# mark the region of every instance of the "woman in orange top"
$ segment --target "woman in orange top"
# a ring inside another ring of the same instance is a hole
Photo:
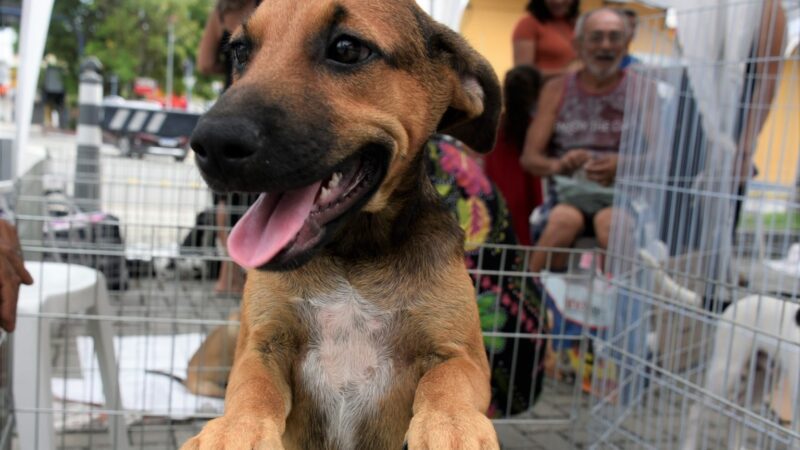
[[[577,56],[572,45],[575,21],[579,13],[579,0],[530,0],[526,8],[529,13],[519,20],[514,30],[512,40],[513,47],[514,65],[531,65],[537,69],[546,77],[560,74],[565,72],[570,64],[574,62]]]

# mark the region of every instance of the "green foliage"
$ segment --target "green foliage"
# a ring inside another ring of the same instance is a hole
[[[176,95],[185,93],[183,82],[183,63],[189,59],[196,61],[196,53],[207,15],[213,7],[213,0],[59,0],[55,2],[45,52],[56,56],[58,60],[66,65],[68,74],[66,82],[68,96],[74,98],[77,91],[80,57],[95,56],[103,63],[106,84],[113,73],[119,78],[120,95],[129,97],[135,77],[149,77],[155,79],[164,90],[166,83],[168,40],[168,28],[170,20],[174,21],[175,38],[173,74],[173,88]],[[199,77],[193,92],[194,96],[209,98],[213,95],[210,88],[211,78]],[[80,40],[83,39],[83,55],[79,55]]]
[[[761,227],[766,230],[775,232],[786,231],[800,231],[800,213],[792,211],[788,212],[780,212],[764,213],[748,212],[742,215],[739,225],[741,231],[756,231]]]

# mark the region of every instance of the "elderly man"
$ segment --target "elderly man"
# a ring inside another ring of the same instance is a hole
[[[596,236],[599,245],[604,248],[608,245],[612,215],[610,189],[615,179],[622,129],[626,87],[632,76],[620,68],[620,62],[626,54],[631,31],[624,15],[616,10],[604,8],[585,13],[577,22],[574,45],[583,67],[580,71],[552,79],[543,88],[534,119],[528,130],[521,162],[524,169],[535,175],[550,177],[548,199],[542,209],[546,219],[543,231],[534,230],[534,240],[538,236],[537,246],[565,248],[571,246],[578,237],[585,234]],[[534,252],[530,270],[537,272],[544,268],[548,258],[546,252]],[[588,204],[567,197],[565,189],[583,190],[592,201]],[[568,261],[566,254],[554,254],[549,269],[564,269]]]

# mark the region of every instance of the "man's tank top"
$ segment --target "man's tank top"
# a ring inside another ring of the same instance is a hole
[[[577,80],[577,73],[567,74],[564,84],[564,90],[548,152],[551,157],[560,157],[570,150],[582,148],[602,153],[607,152],[618,153],[623,129],[623,123],[627,85],[632,75],[624,71],[621,80],[605,93],[589,93],[580,86]]]

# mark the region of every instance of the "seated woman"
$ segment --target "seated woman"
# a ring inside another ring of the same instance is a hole
[[[484,341],[491,368],[492,400],[488,416],[496,418],[522,413],[532,407],[542,390],[545,339],[526,336],[541,333],[543,310],[528,277],[517,275],[524,272],[525,252],[518,248],[512,221],[501,194],[489,180],[461,142],[445,135],[436,135],[428,142],[426,151],[428,175],[448,209],[454,213],[465,233],[465,261],[475,284],[482,329],[486,333],[513,333],[521,336],[512,338],[485,336]]]

